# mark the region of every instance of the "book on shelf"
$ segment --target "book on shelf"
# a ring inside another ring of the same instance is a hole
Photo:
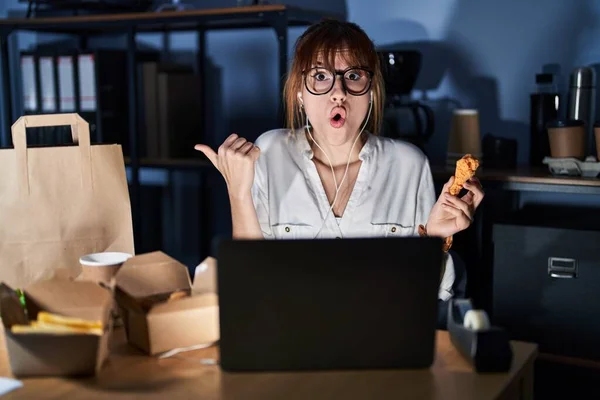
[[[192,158],[195,154],[194,147],[197,136],[201,130],[200,79],[191,68],[175,64],[152,62],[142,64],[143,87],[144,93],[140,97],[144,99],[144,123],[146,144],[145,157],[152,159]]]

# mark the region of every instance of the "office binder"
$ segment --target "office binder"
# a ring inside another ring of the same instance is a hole
[[[92,143],[116,143],[122,145],[124,155],[128,157],[130,152],[129,133],[129,104],[127,54],[124,50],[98,49],[81,51],[64,46],[43,44],[32,50],[21,52],[23,101],[22,106],[25,114],[34,114],[64,112],[76,112],[89,123],[90,133]],[[27,136],[29,145],[55,145],[69,142],[69,131],[64,127],[28,129]],[[152,122],[152,118],[157,118],[155,105],[152,112],[147,114],[150,119],[149,124],[141,117],[145,102],[144,97],[138,94],[139,130],[139,157],[147,157],[146,127],[157,136],[158,122]],[[139,91],[144,91],[144,79],[143,64],[158,61],[160,54],[156,51],[138,51],[137,59]],[[156,146],[151,152],[154,156],[158,155],[159,150]],[[156,93],[153,97],[157,102]]]
[[[60,112],[72,112],[76,111],[74,64],[73,60],[73,56],[58,56],[58,77],[59,99],[59,106]]]
[[[146,146],[145,150],[147,158],[155,159],[160,158],[159,129],[158,96],[158,89],[157,85],[159,66],[159,62],[144,62],[141,68],[141,77],[140,94],[138,98],[141,99],[142,106],[141,131],[145,133],[145,138]]]
[[[91,141],[97,143],[103,143],[104,139],[102,125],[102,116],[97,112],[98,108],[98,86],[97,67],[96,63],[97,57],[95,53],[89,51],[81,52],[75,51],[73,55],[74,69],[74,78],[75,106],[76,110],[90,125]]]
[[[42,98],[41,109],[42,113],[53,113],[57,111],[55,84],[55,69],[53,57],[49,56],[41,56],[38,63],[40,78],[41,92]]]
[[[190,70],[174,69],[171,65],[158,73],[157,91],[158,101],[158,117],[159,125],[158,136],[160,149],[159,154],[161,159],[180,158],[190,158],[194,156],[194,145],[201,127],[200,96],[199,90],[200,86],[199,77]]]
[[[49,52],[35,52],[25,51],[20,53],[21,66],[22,112],[25,115],[35,114],[54,113],[58,111],[58,103],[57,99],[58,87],[58,72],[56,63],[53,54]],[[64,142],[64,140],[69,140],[70,134],[67,130],[61,127],[27,128],[27,142],[29,146],[42,145],[56,145]]]
[[[36,79],[36,63],[33,55],[23,54],[21,56],[21,74],[22,82],[23,104],[24,113],[34,113],[38,111]]]
[[[94,54],[78,54],[79,88],[79,107],[81,111],[86,112],[90,111],[95,112],[97,108],[96,87],[96,71],[95,62],[96,62]]]

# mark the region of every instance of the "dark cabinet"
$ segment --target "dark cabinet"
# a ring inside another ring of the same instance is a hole
[[[512,338],[539,343],[541,352],[559,355],[592,359],[600,359],[600,231],[584,229],[516,224],[495,224],[493,231],[494,260],[493,271],[493,300],[492,313],[493,323],[508,329]]]

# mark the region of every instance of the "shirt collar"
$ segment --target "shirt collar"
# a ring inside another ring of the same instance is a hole
[[[310,160],[312,160],[314,153],[309,143],[304,129],[297,129],[289,133],[291,137],[296,143],[297,148],[302,155],[306,157]],[[371,133],[365,131],[367,135],[367,139],[364,145],[359,154],[359,158],[362,162],[369,158],[373,151],[373,141]]]

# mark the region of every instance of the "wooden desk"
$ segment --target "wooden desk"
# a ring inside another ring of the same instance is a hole
[[[448,333],[440,331],[437,335],[437,357],[432,368],[424,370],[406,370],[282,373],[243,373],[235,374],[222,372],[217,365],[202,365],[199,360],[205,358],[217,358],[218,352],[216,347],[180,354],[175,358],[159,360],[144,355],[126,344],[123,330],[118,330],[114,337],[111,356],[97,378],[78,379],[54,378],[28,378],[23,380],[24,387],[8,394],[3,399],[115,399],[144,397],[155,399],[255,399],[389,399],[479,399],[531,399],[533,395],[533,369],[538,347],[534,344],[512,341],[514,356],[513,367],[509,373],[497,374],[475,374],[470,366],[450,343]],[[3,376],[10,376],[2,329],[0,336],[0,372]]]

